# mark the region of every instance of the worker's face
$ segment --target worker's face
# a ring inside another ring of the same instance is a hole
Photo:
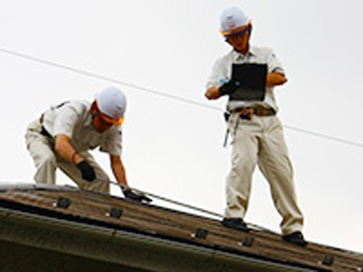
[[[113,124],[106,121],[99,115],[95,115],[93,118],[93,125],[96,131],[100,133],[102,133],[109,129]]]
[[[245,33],[231,35],[227,37],[227,41],[233,46],[235,50],[241,53],[247,53],[249,46],[249,31],[243,32]]]

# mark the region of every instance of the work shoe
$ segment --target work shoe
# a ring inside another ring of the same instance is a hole
[[[307,245],[308,244],[304,239],[303,234],[299,231],[297,231],[290,234],[281,236],[283,237],[281,238],[286,241],[303,247]]]
[[[251,230],[246,224],[243,220],[242,218],[224,218],[222,222],[221,222],[223,226],[234,229],[239,230],[246,232],[248,232]]]

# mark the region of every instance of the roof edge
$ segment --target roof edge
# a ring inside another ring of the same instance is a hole
[[[161,271],[176,271],[175,263],[177,262],[179,271],[222,271],[214,269],[224,267],[229,271],[237,271],[244,267],[248,267],[243,271],[259,271],[263,272],[284,271],[313,271],[309,269],[287,265],[216,250],[199,246],[121,230],[102,227],[98,227],[31,214],[5,209],[0,209],[0,219],[5,230],[0,236],[0,240],[4,240],[33,246],[61,252],[66,248],[68,253],[79,256],[126,265],[133,265],[138,264],[140,268]]]

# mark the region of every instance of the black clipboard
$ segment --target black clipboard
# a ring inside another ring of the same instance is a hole
[[[267,72],[267,64],[249,63],[245,63],[243,64],[232,64],[232,78],[240,83],[240,87],[233,93],[229,97],[230,100],[237,101],[263,101],[265,97],[265,93]]]

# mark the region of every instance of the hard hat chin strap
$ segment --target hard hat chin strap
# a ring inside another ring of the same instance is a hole
[[[94,117],[99,115],[99,113],[97,109],[97,107],[95,103],[96,102],[93,102],[90,108],[90,112],[92,116],[92,119],[94,119]]]
[[[90,108],[90,111],[92,118],[93,121],[95,117],[98,116],[100,117],[100,120],[103,120],[102,114],[100,112],[96,104],[96,102],[93,102]]]

